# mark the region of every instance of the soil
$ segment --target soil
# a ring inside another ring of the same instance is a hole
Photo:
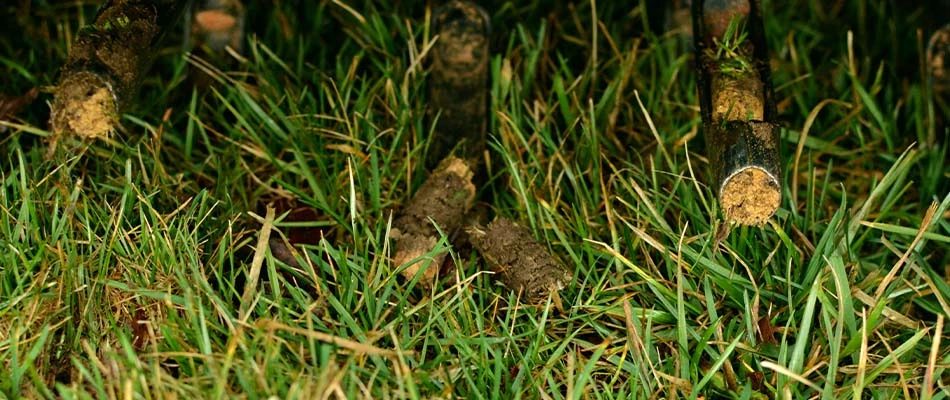
[[[51,120],[53,131],[59,133],[65,133],[85,139],[106,138],[114,131],[119,112],[116,98],[110,84],[97,75],[89,72],[76,72],[64,78],[56,89],[55,96],[51,107],[52,111]]]
[[[736,222],[745,225],[762,225],[771,217],[778,208],[781,200],[780,189],[776,178],[764,169],[756,167],[748,167],[732,175],[725,180],[720,191],[721,205],[724,216],[727,220]]]
[[[473,245],[481,254],[506,287],[521,293],[523,298],[531,303],[545,299],[552,293],[565,287],[573,278],[571,271],[555,258],[547,248],[534,239],[531,231],[506,218],[497,218],[486,227],[471,226],[467,230]]]
[[[133,0],[115,0],[106,4],[99,12],[93,24],[80,30],[53,94],[54,98],[51,105],[51,123],[54,133],[90,138],[105,137],[117,127],[119,114],[135,95],[143,77],[153,62],[158,44],[162,36],[181,15],[186,0],[139,1]]]
[[[713,73],[712,78],[712,87],[713,119],[718,121],[741,120],[764,120],[765,105],[764,100],[764,86],[758,75],[751,71],[748,76],[736,78],[722,73]]]
[[[778,156],[778,126],[769,122],[757,121],[728,121],[721,126],[717,126],[708,139],[713,154],[712,163],[719,189],[720,204],[725,218],[730,221],[748,225],[762,225],[777,210],[781,202],[780,171]]]
[[[438,271],[446,256],[444,252],[427,257],[435,248],[441,235],[440,230],[449,236],[462,227],[466,215],[471,208],[474,202],[476,188],[472,181],[473,171],[466,161],[453,156],[444,159],[418,190],[408,204],[394,221],[391,236],[395,241],[395,249],[393,255],[393,265],[397,267],[408,265],[401,273],[408,279],[412,279],[422,270],[420,282],[426,285],[431,284],[436,279]]]

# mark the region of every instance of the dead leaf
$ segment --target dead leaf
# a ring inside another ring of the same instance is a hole
[[[33,102],[37,98],[39,93],[38,89],[34,87],[22,95],[20,96],[9,96],[0,94],[0,120],[6,120],[21,112]],[[6,128],[5,126],[0,126],[0,132],[5,132]]]

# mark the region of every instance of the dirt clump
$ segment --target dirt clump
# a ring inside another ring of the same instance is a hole
[[[507,288],[521,293],[526,300],[533,302],[542,300],[552,293],[564,288],[573,278],[571,271],[555,258],[547,248],[535,240],[530,230],[506,218],[497,218],[486,227],[472,226],[467,229],[473,245],[485,259],[492,271],[498,274],[500,280]]]
[[[428,259],[424,257],[435,249],[442,232],[450,234],[461,228],[466,214],[471,208],[474,201],[476,189],[472,181],[473,172],[464,160],[450,155],[441,162],[434,172],[430,175],[394,221],[391,236],[395,241],[395,249],[393,255],[393,262],[396,267],[407,265],[401,274],[408,279],[412,279],[424,268],[420,281],[424,284],[430,284],[435,280],[439,267],[445,259],[446,253],[440,253]]]

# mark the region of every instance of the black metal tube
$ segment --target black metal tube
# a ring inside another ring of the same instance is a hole
[[[704,134],[718,197],[725,219],[743,224],[763,224],[776,211],[781,201],[779,147],[779,128],[774,122],[776,111],[760,4],[757,0],[693,0],[693,23],[695,38],[700,103]]]

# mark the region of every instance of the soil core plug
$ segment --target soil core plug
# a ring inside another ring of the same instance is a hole
[[[99,11],[92,24],[80,29],[54,92],[51,107],[51,123],[54,134],[76,136],[85,139],[105,138],[117,128],[120,113],[129,105],[141,83],[143,75],[147,72],[154,60],[161,38],[181,16],[187,0],[109,0]]]
[[[573,273],[555,258],[546,247],[535,240],[530,230],[504,218],[497,218],[486,227],[471,226],[467,229],[472,243],[506,287],[521,294],[529,302],[543,301],[549,295],[565,287],[573,278]]]
[[[448,236],[462,227],[465,215],[471,208],[474,202],[476,188],[472,182],[473,172],[469,165],[460,158],[450,156],[444,159],[418,190],[400,215],[393,222],[392,237],[395,241],[393,260],[395,266],[409,265],[401,272],[408,279],[412,279],[424,268],[420,281],[423,285],[429,285],[435,280],[438,271],[447,253],[440,253],[428,260],[424,257],[434,251],[440,236],[440,230]]]

